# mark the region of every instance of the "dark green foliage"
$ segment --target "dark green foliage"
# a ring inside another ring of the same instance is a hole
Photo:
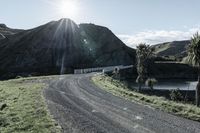
[[[151,47],[150,46],[150,45],[143,44],[139,44],[137,47],[136,52],[137,66],[137,70],[138,76],[136,82],[137,82],[139,86],[139,90],[141,90],[141,85],[144,81],[147,76],[147,72],[149,61],[150,58],[152,57],[154,49]]]
[[[172,90],[171,89],[170,95],[170,99],[174,101],[183,101],[184,98],[181,93],[179,88],[176,89]]]
[[[192,37],[191,42],[188,48],[188,58],[189,56],[188,61],[189,63],[195,66],[199,66],[200,64],[200,36],[198,32]]]
[[[191,40],[191,42],[188,48],[188,62],[194,66],[197,66],[199,70],[198,83],[196,89],[196,105],[199,106],[200,106],[200,36],[198,32],[195,34],[194,34]]]

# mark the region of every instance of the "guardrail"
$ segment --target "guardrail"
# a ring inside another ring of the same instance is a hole
[[[106,72],[110,72],[114,71],[115,68],[118,68],[119,70],[131,68],[134,66],[132,65],[126,66],[120,65],[119,66],[115,66],[103,67],[94,68],[80,69],[76,69],[74,70],[74,74],[82,74],[94,72],[104,72],[102,73]]]

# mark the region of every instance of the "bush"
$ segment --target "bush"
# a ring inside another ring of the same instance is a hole
[[[170,95],[170,99],[174,101],[182,101],[184,99],[181,93],[179,88],[178,88],[174,90],[171,90]]]
[[[148,78],[145,83],[145,85],[151,88],[152,90],[154,85],[155,84],[157,83],[157,80],[154,78]]]
[[[117,67],[115,67],[113,72],[112,73],[112,78],[120,80],[120,69]]]

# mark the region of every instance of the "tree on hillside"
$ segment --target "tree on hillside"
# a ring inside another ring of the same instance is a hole
[[[198,83],[196,89],[196,105],[199,106],[200,104],[200,36],[198,32],[196,34],[195,33],[191,39],[191,43],[189,44],[188,51],[188,62],[193,65],[193,66],[198,67]]]
[[[147,73],[148,62],[151,57],[152,57],[154,49],[149,45],[144,44],[146,43],[142,43],[138,45],[136,49],[136,53],[137,65],[137,70],[138,76],[136,80],[136,82],[137,82],[139,86],[138,89],[141,90],[142,84],[144,81],[146,77]]]

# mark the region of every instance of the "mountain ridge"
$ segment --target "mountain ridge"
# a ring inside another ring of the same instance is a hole
[[[133,64],[135,57],[135,50],[128,47],[118,38],[113,34],[111,30],[102,26],[98,26],[93,24],[82,24],[78,25],[70,19],[62,19],[50,22],[32,29],[26,30],[21,31],[15,34],[10,35],[9,38],[5,38],[0,40],[0,73],[2,77],[7,77],[4,75],[9,75],[8,77],[14,77],[18,75],[27,75],[35,73],[39,75],[44,74],[57,74],[72,73],[74,69],[81,68],[94,67],[114,65],[126,65]]]
[[[21,29],[15,29],[7,27],[7,25],[6,24],[0,23],[0,39],[3,39],[10,35],[16,34],[24,30]]]

